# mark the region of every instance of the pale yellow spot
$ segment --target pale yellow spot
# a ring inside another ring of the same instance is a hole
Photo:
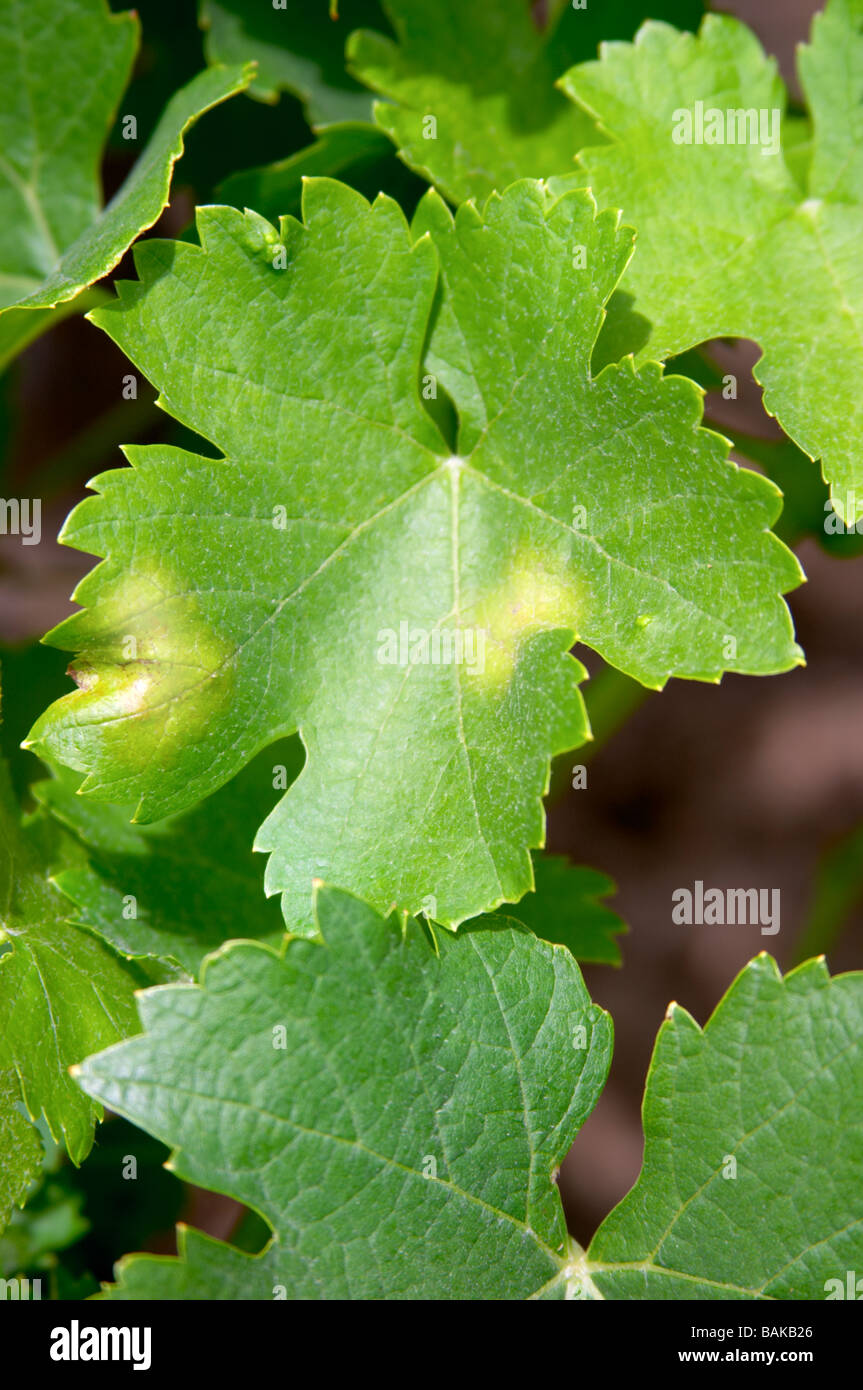
[[[134,678],[128,686],[118,689],[117,696],[118,705],[125,713],[135,713],[145,708],[147,692],[151,689],[153,683],[151,678],[144,676],[139,676]]]
[[[489,687],[500,687],[511,680],[520,647],[526,640],[540,631],[561,628],[575,630],[579,608],[577,587],[572,576],[561,569],[552,569],[545,560],[530,552],[523,552],[513,557],[502,581],[490,592],[462,613],[462,625],[474,626],[485,631],[483,670],[476,667],[470,673],[472,679]]]
[[[81,652],[68,670],[79,688],[47,711],[40,724],[58,716],[64,721],[74,712],[74,724],[101,728],[106,750],[126,770],[145,768],[158,750],[158,761],[163,765],[178,751],[204,734],[228,700],[233,681],[234,651],[204,618],[196,595],[177,591],[177,581],[162,568],[136,569],[106,590],[99,604],[82,614],[77,636]],[[134,737],[129,736],[128,721],[135,721]]]

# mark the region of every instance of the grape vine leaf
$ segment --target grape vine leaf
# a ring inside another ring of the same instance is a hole
[[[526,0],[503,0],[495,5],[472,6],[450,0],[419,4],[414,0],[382,0],[397,38],[361,30],[351,36],[347,50],[349,70],[390,101],[374,103],[374,116],[412,169],[438,186],[454,204],[474,195],[483,196],[520,178],[572,171],[575,152],[596,136],[592,122],[556,92],[554,81],[574,59],[557,51],[556,26],[543,33],[533,25]],[[570,34],[579,22],[573,11],[563,20],[558,6],[559,28]]]
[[[35,1143],[41,1160],[33,1183],[27,1193],[25,1209],[12,1212],[8,1224],[0,1235],[0,1278],[38,1276],[48,1271],[52,1291],[56,1287],[53,1276],[57,1267],[57,1254],[75,1244],[91,1227],[83,1212],[84,1194],[73,1187],[75,1170],[62,1165],[62,1150],[47,1137],[28,1124],[27,1131],[31,1143]],[[44,1154],[41,1140],[46,1141]]]
[[[863,901],[863,824],[858,823],[837,839],[831,837],[829,844],[821,849],[814,873],[804,920],[794,946],[794,960],[801,961],[817,953],[831,951]]]
[[[616,937],[628,930],[620,917],[602,901],[615,891],[615,884],[607,875],[590,867],[571,864],[564,856],[533,854],[534,890],[526,895],[511,909],[498,908],[497,914],[514,917],[545,941],[566,946],[580,963],[621,965],[621,952]]]
[[[246,827],[257,823],[270,811],[278,795],[273,786],[290,785],[303,763],[297,739],[270,747],[211,797],[188,813],[149,826],[130,824],[131,809],[94,803],[76,795],[80,777],[61,769],[53,780],[40,782],[32,789],[37,800],[81,840],[88,861],[54,874],[54,883],[79,909],[70,919],[104,938],[119,953],[127,957],[154,957],[196,976],[204,956],[229,939],[241,936],[279,945],[286,926],[276,903],[263,899],[263,865],[251,851]]]
[[[863,515],[863,407],[858,386],[863,369],[863,158],[858,134],[863,120],[863,0],[833,0],[815,21],[811,46],[801,51],[800,78],[812,110],[814,135],[804,199],[779,147],[786,96],[775,65],[746,26],[728,16],[708,15],[697,38],[660,23],[646,23],[633,44],[604,45],[600,60],[576,66],[559,84],[595,120],[610,143],[581,151],[579,162],[599,204],[617,207],[637,226],[639,251],[622,284],[651,330],[640,350],[641,358],[667,357],[714,336],[740,336],[757,340],[764,353],[754,372],[764,388],[765,405],[808,456],[819,459],[836,509],[848,523]],[[723,143],[699,143],[697,101],[702,104],[705,137],[709,112],[721,111]],[[752,118],[758,123],[758,143],[736,143],[742,133],[752,136]]]
[[[538,26],[528,0],[499,0],[494,4],[472,5],[453,0],[381,0],[397,38],[361,31],[351,36],[347,49],[349,69],[388,101],[375,103],[375,119],[393,140],[406,164],[438,187],[453,204],[489,193],[523,177],[545,177],[572,172],[575,154],[585,144],[599,139],[593,121],[566,104],[554,87],[555,80],[574,62],[594,55],[599,39],[631,34],[640,17],[657,11],[657,1],[643,5],[627,0],[605,0],[605,4],[576,11],[566,0],[553,0],[545,27]],[[697,0],[659,0],[659,7],[679,24],[697,23],[704,6]]]
[[[342,121],[371,121],[371,103],[368,91],[346,71],[344,56],[345,39],[353,25],[388,30],[388,25],[377,0],[344,0],[338,16],[330,15],[325,0],[288,0],[277,8],[268,0],[200,0],[200,23],[205,32],[205,54],[209,63],[234,64],[255,61],[257,70],[248,94],[264,101],[275,102],[281,90],[288,90],[300,98],[311,126]]]
[[[811,537],[824,551],[839,558],[853,558],[863,553],[863,526],[859,532],[852,526],[847,527],[834,510],[830,499],[829,490],[818,470],[813,468],[811,459],[786,436],[768,438],[752,435],[735,428],[729,428],[727,432],[737,456],[748,465],[757,466],[778,486],[783,495],[783,511],[774,530],[788,546],[796,549],[805,538]]]
[[[286,159],[246,169],[231,175],[220,184],[217,191],[220,199],[241,209],[252,208],[268,220],[277,221],[282,215],[301,215],[303,181],[309,177],[333,177],[349,184],[368,198],[385,191],[406,209],[415,206],[427,187],[398,158],[388,137],[373,124],[361,122],[343,122],[322,128],[314,141]]]
[[[846,1271],[863,1266],[863,1109],[863,972],[830,977],[823,958],[808,961],[783,979],[771,957],[761,954],[741,972],[702,1031],[685,1009],[673,1004],[659,1034],[648,1077],[643,1110],[645,1145],[642,1173],[632,1190],[606,1219],[569,1277],[607,1298],[670,1299],[823,1299],[834,1277],[845,1283]]]
[[[182,153],[184,133],[202,113],[246,87],[253,75],[238,68],[215,68],[201,73],[173,96],[129,177],[107,207],[100,211],[99,168],[102,147],[130,74],[138,42],[138,21],[132,13],[112,14],[104,0],[33,0],[5,7],[0,18],[0,83],[5,94],[0,129],[0,344],[5,361],[54,320],[48,310],[70,301],[114,268],[137,235],[156,221],[167,202],[173,165]]]
[[[277,1296],[375,1298],[823,1299],[830,1281],[861,1265],[863,1221],[860,1186],[863,974],[830,977],[822,960],[810,961],[783,979],[771,958],[761,955],[741,972],[703,1030],[675,1004],[658,1035],[644,1102],[645,1158],[639,1182],[606,1219],[585,1252],[561,1240],[548,1175],[599,1095],[608,1065],[610,1023],[588,1000],[570,955],[508,926],[476,928],[442,939],[437,961],[411,924],[406,938],[345,895],[323,894],[322,919],[327,948],[294,941],[280,960],[261,948],[233,944],[206,962],[202,986],[151,990],[140,1000],[145,1034],[87,1060],[76,1074],[87,1091],[175,1148],[170,1166],[183,1178],[242,1199],[268,1221],[276,1237],[259,1256],[249,1256],[189,1229],[181,1233],[179,1260],[135,1255],[120,1262],[112,1299],[265,1299]],[[524,1238],[497,1231],[510,1250],[496,1257],[477,1232],[488,1211],[472,1207],[478,1188],[489,1207],[520,1216],[547,1248],[545,1266]],[[451,1190],[422,1189],[423,1164],[445,1152]],[[579,1076],[571,1077],[573,1028],[583,1021],[590,1047]],[[342,1089],[319,1061],[333,1050],[351,1082]],[[530,1180],[521,1152],[531,1128],[536,1151]],[[273,1031],[288,1016],[285,1052],[273,1054]],[[369,990],[377,1005],[368,1023]],[[556,974],[565,958],[573,973]]]
[[[29,1190],[41,1173],[42,1147],[37,1130],[22,1111],[20,1087],[17,1076],[11,1069],[3,1068],[0,1072],[0,1187],[0,1233],[5,1229],[15,1207],[22,1205]]]
[[[31,725],[34,710],[43,710],[67,691],[66,664],[62,653],[36,641],[20,645],[0,641],[0,758],[8,767],[15,799],[20,805],[30,801],[30,783],[45,776],[45,764],[20,746]]]
[[[127,449],[132,468],[102,474],[62,531],[63,542],[105,557],[74,594],[86,607],[47,636],[51,644],[75,648],[77,691],[48,708],[26,741],[54,761],[87,773],[81,792],[135,805],[138,820],[152,820],[194,804],[274,739],[299,728],[308,754],[302,773],[258,832],[257,848],[271,852],[265,880],[292,931],[312,933],[312,880],[322,876],[386,910],[394,903],[450,926],[531,889],[530,847],[541,845],[549,757],[587,737],[578,664],[567,653],[576,635],[644,683],[659,687],[673,674],[717,681],[724,669],[767,674],[801,661],[781,594],[800,581],[797,561],[768,530],[781,505],[774,485],[727,462],[727,442],[700,427],[701,395],[693,384],[629,362],[590,376],[590,353],[607,300],[630,253],[631,237],[582,190],[557,199],[529,180],[490,200],[484,215],[465,205],[454,222],[436,193],[421,203],[415,244],[397,205],[321,179],[305,183],[305,226],[285,218],[278,233],[254,213],[207,207],[197,215],[202,245],[148,241],[135,250],[140,283],[121,284],[119,300],[92,316],[160,390],[162,406],[221,450],[220,462],[161,445]],[[436,303],[430,362],[460,414],[458,453],[441,436],[419,394],[422,353]]]
[[[591,1002],[573,957],[511,922],[443,934],[436,951],[420,924],[382,919],[362,902],[334,890],[320,889],[317,903],[324,944],[291,940],[282,955],[259,945],[234,942],[206,960],[200,985],[178,985],[147,991],[138,999],[145,1034],[87,1060],[75,1073],[85,1090],[174,1148],[169,1166],[179,1177],[237,1197],[266,1219],[275,1236],[261,1256],[250,1256],[192,1231],[185,1231],[183,1260],[137,1257],[124,1263],[117,1296],[270,1299],[282,1285],[290,1298],[400,1298],[527,1297],[557,1275],[569,1244],[553,1175],[605,1082],[613,1034],[608,1016]]]
[[[11,1142],[11,1152],[2,1155],[22,1177],[31,1153],[5,1102],[20,1099],[33,1120],[43,1113],[52,1137],[63,1140],[73,1162],[80,1163],[91,1147],[95,1122],[102,1112],[84,1096],[68,1074],[68,1067],[98,1047],[106,1046],[132,1031],[136,1018],[134,991],[143,981],[93,935],[66,922],[69,904],[51,882],[51,870],[76,854],[56,826],[39,816],[22,823],[12,795],[6,765],[0,765],[0,1050],[0,1075],[4,1080],[4,1134]],[[16,1098],[12,1077],[21,1091]]]
[[[863,89],[861,85],[861,67],[863,63],[863,3],[859,0],[828,0],[827,8],[813,16],[811,43],[798,49],[798,69],[812,117],[813,133],[809,188],[810,196],[858,205],[863,204]]]

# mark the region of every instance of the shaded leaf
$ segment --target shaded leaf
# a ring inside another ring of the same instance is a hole
[[[824,1299],[834,1278],[845,1284],[847,1270],[860,1270],[863,1259],[863,1190],[859,1181],[863,1154],[863,973],[830,977],[822,959],[809,961],[783,979],[771,958],[761,954],[742,971],[702,1031],[686,1011],[674,1003],[658,1037],[648,1077],[644,1105],[645,1154],[640,1180],[599,1228],[580,1267],[605,1298],[690,1299]]]
[[[394,141],[407,164],[438,187],[454,204],[472,196],[480,199],[522,177],[544,177],[571,172],[576,151],[600,138],[592,121],[567,106],[553,84],[574,61],[594,56],[599,39],[631,35],[640,18],[660,12],[680,25],[697,23],[703,8],[699,0],[654,0],[649,4],[609,0],[577,10],[564,0],[555,0],[549,7],[549,22],[543,27],[538,22],[540,7],[523,0],[498,0],[492,4],[461,3],[457,0],[381,0],[396,36],[359,32],[348,42],[349,67],[370,87],[389,100],[375,104],[375,119]]]
[[[87,1061],[77,1074],[85,1089],[173,1147],[171,1170],[187,1180],[230,1194],[266,1217],[276,1237],[260,1256],[249,1256],[191,1231],[184,1233],[182,1261],[137,1257],[123,1263],[119,1296],[269,1299],[281,1285],[289,1298],[525,1297],[556,1275],[569,1244],[553,1175],[601,1089],[610,1060],[611,1030],[607,1016],[590,1002],[573,957],[511,924],[443,935],[437,955],[417,923],[385,922],[359,901],[327,889],[317,898],[324,945],[292,940],[281,957],[265,947],[235,943],[207,961],[200,986],[168,986],[140,998],[144,1035]]]
[[[615,938],[628,930],[621,918],[601,900],[615,892],[615,885],[607,875],[589,867],[572,865],[561,855],[533,855],[535,888],[510,909],[497,909],[501,916],[505,912],[527,926],[539,937],[550,942],[566,946],[580,963],[621,965],[621,950]]]
[[[9,786],[5,764],[0,769],[0,1053],[0,1068],[7,1096],[11,1076],[17,1078],[21,1099],[32,1119],[43,1112],[52,1136],[63,1141],[74,1163],[80,1162],[89,1150],[100,1109],[84,1096],[68,1074],[68,1067],[96,1048],[109,1045],[132,1030],[135,1019],[134,990],[142,981],[119,961],[104,943],[66,921],[69,903],[51,883],[51,871],[72,853],[61,840],[56,826],[39,817],[22,826]],[[14,1163],[13,1184],[19,1187],[33,1154],[5,1104],[4,1132],[11,1149],[3,1152],[3,1167]]]
[[[288,0],[278,8],[269,0],[201,0],[200,21],[205,31],[205,50],[208,62],[232,64],[253,61],[258,65],[249,94],[265,101],[276,101],[281,90],[290,91],[301,99],[309,122],[313,125],[329,122],[371,120],[371,102],[368,92],[345,69],[344,46],[351,27],[389,28],[377,0],[344,0],[338,16],[329,14],[325,0]]]
[[[222,199],[240,208],[253,208],[273,223],[285,215],[300,216],[303,180],[308,177],[338,177],[371,199],[382,191],[395,198],[404,207],[414,207],[426,186],[413,176],[397,158],[389,138],[373,124],[359,122],[346,122],[325,127],[311,144],[284,160],[239,172],[226,179],[218,190]]]
[[[273,776],[282,787],[294,779],[303,761],[296,740],[274,746],[248,764],[229,784],[188,814],[147,826],[130,824],[131,809],[97,804],[75,795],[80,777],[66,774],[34,787],[36,798],[80,838],[90,861],[58,873],[54,882],[78,908],[69,917],[100,935],[121,954],[132,957],[148,956],[179,965],[194,977],[205,955],[232,937],[254,938],[277,946],[284,934],[284,921],[276,903],[263,899],[263,861],[252,853],[247,828],[261,821],[277,798]]]
[[[10,1068],[0,1071],[0,1153],[2,1160],[0,1167],[0,1233],[5,1228],[15,1207],[23,1205],[28,1191],[41,1172],[42,1148],[38,1132],[23,1112],[20,1088],[17,1076]]]

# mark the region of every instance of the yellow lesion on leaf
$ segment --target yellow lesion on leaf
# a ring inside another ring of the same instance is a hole
[[[180,590],[167,571],[134,569],[103,591],[101,603],[77,616],[70,633],[81,649],[67,670],[79,688],[51,706],[33,730],[29,742],[37,745],[44,738],[62,760],[76,767],[75,749],[83,731],[98,731],[106,752],[127,771],[163,766],[202,736],[231,698],[236,647],[221,636],[203,614],[197,594]]]
[[[485,631],[483,668],[472,671],[472,677],[485,686],[494,688],[505,685],[511,679],[522,642],[541,631],[558,628],[574,630],[579,609],[579,594],[574,576],[561,566],[556,566],[530,548],[523,548],[510,558],[501,580],[462,612],[462,623]]]

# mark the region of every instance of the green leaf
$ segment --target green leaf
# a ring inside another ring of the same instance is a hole
[[[65,1173],[58,1179],[49,1175],[29,1199],[25,1211],[13,1212],[11,1221],[0,1239],[0,1276],[5,1278],[26,1275],[38,1270],[49,1269],[56,1263],[56,1255],[79,1241],[90,1227],[82,1212],[83,1194],[70,1189]],[[35,1137],[36,1131],[28,1126],[29,1133]]]
[[[115,266],[137,235],[156,221],[167,202],[173,165],[183,150],[183,134],[202,113],[247,86],[251,76],[238,68],[205,71],[172,97],[147,146],[121,189],[101,212],[98,171],[102,147],[128,79],[137,46],[138,22],[132,14],[112,15],[103,0],[34,0],[6,8],[0,20],[0,82],[6,95],[0,129],[0,310],[0,348],[5,361],[54,320],[43,312],[72,299]]]
[[[91,229],[99,214],[98,166],[103,145],[131,72],[138,41],[138,25],[134,14],[111,14],[104,0],[34,0],[32,4],[6,6],[0,24],[0,75],[5,93],[0,162],[0,305],[5,307],[33,295],[55,268],[64,250]]]
[[[511,923],[443,935],[436,952],[419,924],[384,921],[356,899],[327,889],[317,899],[324,945],[291,940],[282,956],[256,944],[232,944],[206,961],[201,986],[170,986],[147,992],[139,999],[145,1035],[87,1060],[76,1074],[85,1090],[174,1147],[170,1168],[183,1179],[232,1195],[265,1217],[275,1238],[260,1256],[248,1256],[189,1230],[183,1261],[137,1257],[123,1263],[119,1296],[271,1299],[280,1284],[291,1298],[516,1298],[529,1296],[555,1277],[568,1253],[567,1233],[553,1175],[602,1088],[610,1060],[611,1024],[591,1002],[572,956]]]
[[[797,661],[783,605],[768,593],[770,571],[789,587],[800,577],[795,560],[765,532],[776,515],[777,490],[755,475],[728,466],[720,437],[698,429],[701,393],[682,377],[662,377],[658,366],[648,363],[637,374],[628,362],[591,376],[590,357],[608,291],[630,258],[629,235],[608,212],[595,217],[589,192],[571,192],[558,199],[536,184],[524,183],[489,201],[485,217],[466,205],[454,220],[436,195],[428,195],[417,214],[416,230],[430,229],[440,256],[443,298],[432,332],[427,362],[455,403],[460,422],[457,450],[505,496],[516,495],[575,537],[570,574],[579,637],[607,660],[650,687],[660,688],[671,674],[716,680],[724,668],[761,672]],[[740,634],[734,659],[725,655],[719,629]],[[743,636],[743,607],[761,629],[757,644]],[[747,579],[721,572],[747,555]],[[577,268],[580,251],[591,268],[587,284]],[[543,299],[553,310],[541,318],[535,311]],[[495,266],[498,273],[485,279],[476,272]]]
[[[43,1151],[38,1132],[23,1113],[20,1088],[17,1076],[12,1070],[3,1068],[0,1072],[0,1188],[0,1233],[5,1229],[15,1207],[23,1205],[28,1190],[40,1175]]]
[[[51,869],[69,856],[56,828],[42,818],[21,825],[4,764],[0,769],[0,1074],[4,1077],[4,1129],[11,1138],[11,1153],[4,1148],[3,1159],[13,1164],[13,1182],[18,1182],[33,1155],[9,1111],[9,1076],[15,1076],[27,1112],[34,1120],[43,1112],[53,1138],[63,1140],[74,1163],[82,1161],[91,1146],[95,1121],[102,1112],[83,1095],[68,1074],[68,1068],[95,1048],[107,1046],[131,1031],[135,1020],[134,990],[141,980],[124,966],[102,941],[65,921],[69,904],[51,883]]]
[[[377,33],[359,32],[351,36],[347,51],[350,70],[391,101],[375,104],[374,115],[412,169],[438,186],[454,204],[474,195],[481,197],[520,178],[572,171],[575,152],[596,136],[592,122],[563,100],[553,84],[570,61],[532,23],[525,0],[505,0],[481,6],[446,0],[420,4],[415,0],[382,0],[398,40]],[[570,31],[578,26],[574,13],[564,20]]]
[[[811,44],[800,46],[798,57],[799,74],[813,118],[813,144],[809,180],[809,196],[860,205],[863,201],[863,87],[860,82],[863,65],[863,0],[829,0],[826,9],[813,17]]]
[[[848,925],[855,910],[863,901],[863,825],[858,824],[822,852],[816,865],[810,899],[800,931],[794,945],[794,960],[800,962],[813,955],[832,951]]]
[[[783,510],[774,530],[789,547],[796,548],[805,536],[812,536],[829,555],[852,558],[863,551],[863,527],[847,526],[835,512],[830,501],[829,489],[807,455],[786,437],[766,438],[750,435],[729,427],[727,431],[737,454],[747,461],[758,465],[783,493]]]
[[[580,963],[621,965],[621,951],[615,937],[628,930],[621,918],[601,901],[616,890],[613,881],[603,873],[585,866],[573,866],[563,856],[533,855],[535,889],[506,913],[531,929],[539,938],[567,947]],[[504,909],[498,909],[498,914],[504,915]]]
[[[644,1105],[645,1155],[639,1181],[601,1226],[572,1277],[586,1276],[605,1298],[688,1299],[824,1299],[828,1281],[863,1266],[863,1190],[859,1179],[863,1160],[863,972],[831,978],[822,959],[809,961],[783,979],[770,957],[762,954],[742,971],[702,1031],[686,1011],[673,1003],[659,1034],[647,1082]]]
[[[219,198],[239,208],[253,208],[261,215],[274,222],[284,215],[300,216],[303,180],[309,177],[341,178],[369,198],[384,190],[403,206],[414,206],[426,188],[397,158],[389,138],[375,126],[365,122],[347,122],[324,127],[314,141],[296,154],[274,163],[244,170],[227,178],[218,188]]]
[[[160,389],[162,406],[221,450],[220,462],[161,445],[126,450],[134,467],[102,475],[63,529],[63,542],[108,557],[75,591],[84,608],[46,639],[81,651],[74,668],[80,689],[51,707],[32,730],[29,744],[87,775],[81,791],[116,801],[135,800],[141,821],[172,814],[217,788],[271,740],[299,727],[308,755],[302,774],[262,827],[256,846],[271,853],[266,880],[292,931],[312,932],[312,880],[323,877],[387,910],[393,902],[450,926],[531,889],[530,847],[541,845],[549,756],[584,741],[587,731],[577,684],[584,671],[567,653],[576,635],[644,683],[659,687],[673,674],[716,681],[724,669],[766,674],[800,661],[781,593],[800,581],[796,561],[767,530],[779,509],[779,492],[761,477],[728,464],[725,440],[700,429],[701,395],[691,383],[627,363],[591,378],[590,355],[606,301],[630,253],[631,238],[582,191],[556,199],[528,181],[491,200],[484,217],[467,205],[454,223],[436,194],[421,206],[420,239],[412,245],[401,211],[386,198],[369,204],[344,186],[323,179],[305,184],[305,227],[287,218],[278,233],[253,213],[200,209],[201,245],[147,241],[135,253],[141,284],[123,284],[119,301],[92,316]],[[422,354],[436,302],[429,367],[459,409],[458,454],[443,440],[419,396]]]
[[[767,408],[809,457],[819,458],[837,510],[849,522],[863,515],[863,405],[858,386],[863,370],[863,277],[859,248],[863,234],[863,212],[859,199],[863,165],[856,134],[863,119],[859,74],[863,60],[863,5],[860,0],[832,0],[801,60],[801,79],[813,109],[814,144],[805,199],[780,152],[771,153],[772,125],[764,127],[765,143],[698,143],[695,102],[707,110],[763,112],[770,121],[785,108],[785,94],[773,60],[766,58],[756,38],[739,22],[726,16],[708,15],[697,38],[656,22],[644,25],[635,44],[605,45],[601,60],[576,66],[560,84],[595,119],[612,143],[583,151],[579,161],[599,203],[620,208],[638,229],[638,252],[623,282],[635,313],[651,327],[638,343],[640,359],[669,356],[717,335],[756,339],[764,351],[756,370]],[[676,143],[672,132],[685,137],[685,112],[692,113],[692,143]]]
[[[439,188],[454,204],[473,196],[481,199],[522,177],[544,177],[571,172],[576,151],[599,138],[593,122],[562,100],[553,83],[571,64],[594,54],[599,39],[631,34],[640,17],[657,12],[657,4],[633,4],[633,0],[611,0],[579,10],[557,0],[545,28],[538,27],[529,0],[498,0],[493,4],[468,4],[455,0],[381,0],[397,37],[395,41],[379,33],[356,33],[347,45],[349,66],[366,84],[390,100],[375,105],[375,118],[395,143],[404,162]],[[703,6],[696,0],[660,0],[660,7],[680,24],[697,23]]]
[[[68,688],[65,656],[37,642],[21,645],[10,645],[0,642],[0,757],[8,767],[15,799],[22,805],[28,801],[30,783],[46,774],[44,764],[20,746],[32,722],[34,708],[44,710],[51,702],[61,698]],[[10,486],[9,495],[15,494]]]
[[[129,824],[131,810],[91,802],[76,795],[79,777],[64,775],[34,786],[35,797],[82,840],[90,862],[58,873],[54,882],[79,909],[73,920],[105,938],[118,952],[128,957],[150,957],[177,964],[194,977],[204,956],[230,938],[242,936],[278,945],[284,934],[284,921],[276,903],[263,900],[263,864],[251,852],[246,829],[266,816],[277,797],[273,782],[282,787],[293,780],[303,763],[297,740],[290,741],[263,752],[224,788],[188,814],[148,826]]]
[[[345,71],[344,52],[345,40],[352,26],[388,29],[378,0],[344,0],[337,18],[328,13],[325,0],[287,0],[279,9],[267,0],[200,0],[200,22],[205,31],[205,51],[208,62],[232,64],[253,61],[258,65],[249,94],[274,103],[283,89],[301,98],[309,124],[370,120],[372,104],[368,92]]]
[[[527,935],[515,924],[475,927],[441,939],[436,958],[416,925],[382,924],[365,906],[329,889],[320,899],[324,946],[292,941],[281,958],[265,948],[235,943],[207,961],[201,986],[169,986],[141,997],[145,1034],[86,1061],[77,1075],[87,1091],[175,1148],[170,1167],[182,1178],[237,1197],[267,1219],[275,1237],[259,1256],[249,1256],[193,1231],[181,1232],[181,1260],[136,1256],[121,1262],[112,1298],[269,1299],[281,1289],[288,1298],[430,1298],[819,1299],[863,1258],[863,1127],[858,1100],[863,1084],[863,973],[830,977],[821,958],[784,977],[766,954],[745,967],[703,1030],[675,1004],[658,1036],[644,1101],[645,1155],[640,1180],[600,1227],[586,1253],[567,1246],[549,1176],[596,1100],[608,1067],[609,1021],[588,999],[571,956]],[[588,1054],[572,1050],[573,1030],[585,1026]],[[437,1159],[437,1180],[423,1177],[430,1158]],[[283,1049],[272,1046],[280,1023],[286,1028]]]

